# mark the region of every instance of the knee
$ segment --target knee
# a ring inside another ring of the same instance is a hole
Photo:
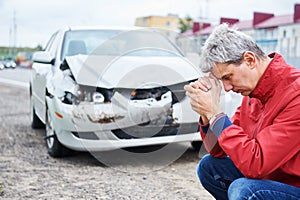
[[[250,179],[244,178],[241,178],[237,179],[231,183],[228,189],[228,198],[229,200],[233,199],[236,200],[243,199],[243,197],[247,196],[249,192],[250,194],[251,192],[251,186],[249,184]]]

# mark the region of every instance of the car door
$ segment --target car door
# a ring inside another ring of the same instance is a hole
[[[48,43],[45,49],[45,52],[49,52],[49,54],[53,59],[53,63],[46,63],[34,62],[32,66],[31,79],[32,99],[36,114],[37,114],[40,119],[44,122],[45,122],[45,114],[46,110],[45,105],[46,85],[47,81],[47,76],[49,76],[49,73],[52,73],[54,67],[56,62],[60,61],[61,60],[56,58],[56,57],[60,42],[59,43],[60,37],[59,39],[60,34],[57,32],[53,34]]]

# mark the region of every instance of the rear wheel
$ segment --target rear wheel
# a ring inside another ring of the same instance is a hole
[[[55,130],[53,126],[53,122],[51,118],[50,112],[49,111],[47,107],[46,114],[46,144],[49,155],[50,155],[53,157],[62,157],[70,155],[72,152],[73,151],[69,149],[62,145],[57,138]]]
[[[31,126],[34,130],[35,129],[45,128],[45,125],[39,118],[36,114],[35,109],[34,107],[32,98],[33,98],[31,94],[30,97],[30,112],[31,122]]]

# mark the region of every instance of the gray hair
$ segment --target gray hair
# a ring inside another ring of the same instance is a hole
[[[200,58],[200,67],[203,72],[210,72],[215,65],[216,62],[228,64],[240,64],[243,57],[244,51],[251,51],[257,56],[258,60],[265,59],[266,57],[265,53],[262,50],[256,43],[253,38],[241,32],[231,28],[229,28],[229,25],[225,23],[217,26],[213,31],[206,41],[204,46],[203,46]]]

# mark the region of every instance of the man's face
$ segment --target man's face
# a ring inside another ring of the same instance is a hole
[[[256,67],[250,66],[244,61],[242,61],[242,63],[238,65],[234,64],[232,64],[216,63],[216,66],[212,69],[211,73],[218,79],[222,81],[224,88],[225,91],[228,92],[231,90],[234,92],[239,93],[244,96],[248,96],[254,89],[255,88],[258,81],[259,77],[257,73]]]

